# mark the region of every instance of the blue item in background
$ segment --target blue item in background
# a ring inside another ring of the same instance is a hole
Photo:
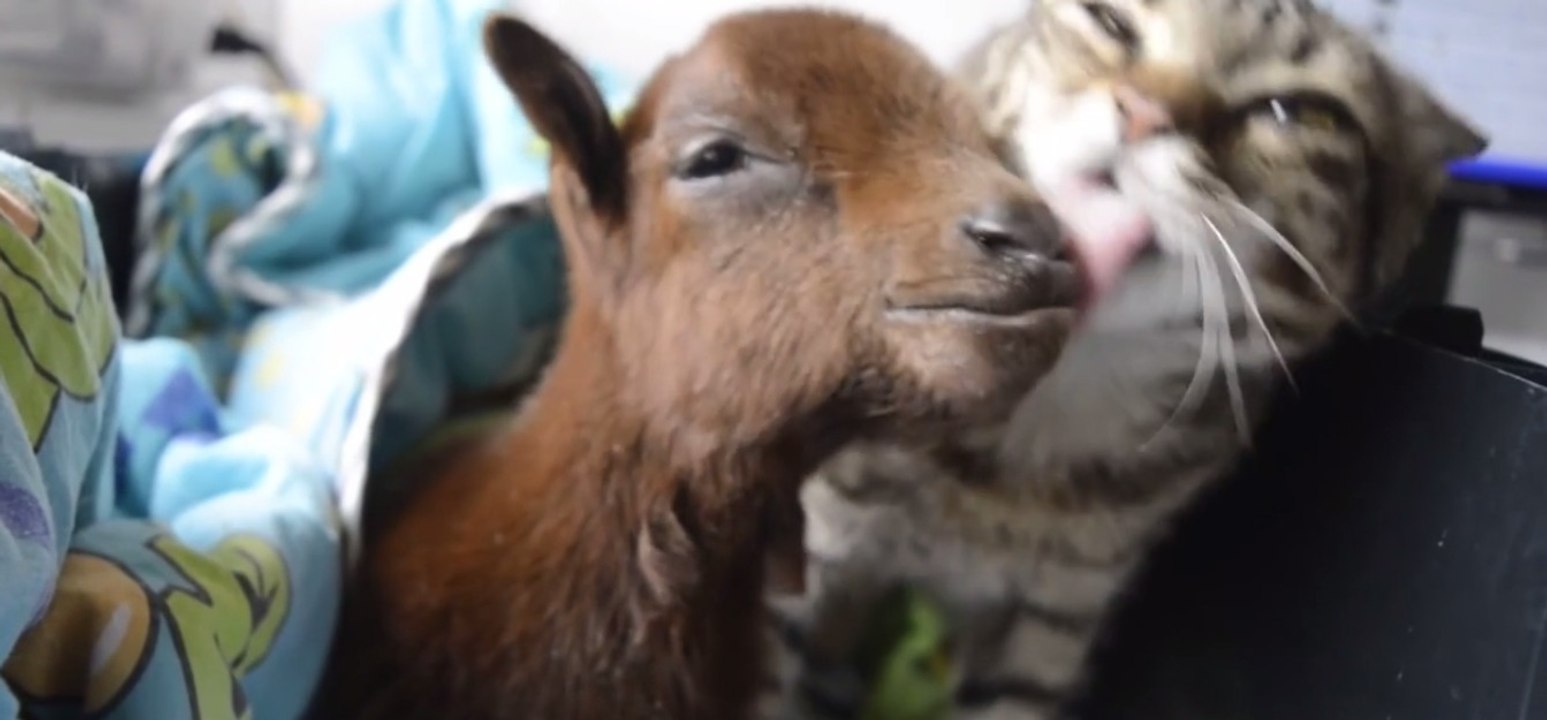
[[[1451,175],[1454,179],[1484,184],[1495,184],[1541,192],[1547,192],[1547,165],[1485,156],[1481,159],[1459,162],[1451,166]]]
[[[87,465],[59,478],[27,476],[25,494],[46,513],[77,519],[74,531],[58,518],[40,535],[38,513],[16,515],[18,531],[0,531],[0,572],[27,582],[0,594],[0,658],[10,652],[0,714],[40,719],[173,720],[212,717],[298,720],[320,676],[335,622],[350,533],[364,508],[369,473],[421,438],[463,397],[526,384],[539,373],[564,308],[563,256],[543,199],[547,154],[482,56],[480,24],[496,0],[401,0],[338,37],[312,95],[280,95],[233,89],[188,109],[167,133],[147,164],[129,330],[138,340],[119,341],[120,387],[88,410],[116,418],[120,429],[86,433],[68,455]],[[598,73],[615,106],[629,98],[629,89]],[[0,460],[31,459],[31,448],[0,444]],[[94,484],[80,481],[108,462],[117,470]]]

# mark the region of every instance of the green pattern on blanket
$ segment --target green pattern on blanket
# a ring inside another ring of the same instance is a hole
[[[179,649],[192,686],[192,701],[200,718],[228,717],[251,718],[251,712],[236,681],[265,659],[289,612],[290,588],[284,560],[270,544],[254,536],[239,535],[228,538],[205,557],[165,535],[153,540],[153,548],[181,571],[194,589],[171,588],[164,593],[164,603],[178,631]]]
[[[283,557],[270,541],[252,534],[233,533],[205,554],[147,526],[122,525],[106,528],[114,548],[89,547],[73,550],[62,571],[57,596],[49,614],[25,636],[0,671],[11,687],[25,697],[24,716],[43,719],[88,717],[147,717],[146,707],[155,709],[164,717],[185,716],[202,720],[250,720],[254,712],[240,681],[267,658],[290,613],[291,577]],[[176,686],[141,682],[157,664],[181,666],[182,691],[147,697],[142,686],[171,690]]]
[[[70,188],[54,176],[36,172],[30,173],[32,188],[0,179],[0,305],[7,321],[0,323],[0,379],[7,384],[27,435],[34,447],[40,442],[61,392],[82,400],[94,399],[100,388],[101,371],[111,355],[116,335],[107,276],[87,271],[86,237],[78,204]]]

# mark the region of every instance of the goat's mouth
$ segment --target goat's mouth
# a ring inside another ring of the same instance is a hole
[[[1034,323],[1045,311],[1074,308],[1082,301],[1084,286],[1083,274],[1075,264],[1067,260],[1038,258],[1031,273],[1014,281],[945,281],[930,283],[916,283],[902,292],[895,293],[887,300],[886,315],[891,319],[916,322],[948,322],[1008,326],[1012,327]]]

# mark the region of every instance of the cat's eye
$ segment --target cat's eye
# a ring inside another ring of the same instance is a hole
[[[1341,123],[1335,115],[1327,111],[1315,108],[1302,108],[1298,115],[1297,122],[1302,126],[1310,129],[1324,131],[1335,131],[1341,127]]]
[[[1280,126],[1293,127],[1322,132],[1357,131],[1358,126],[1351,113],[1338,101],[1312,94],[1269,97],[1247,106],[1248,115],[1257,115],[1267,117]]]
[[[1127,48],[1132,49],[1138,46],[1139,38],[1131,23],[1121,12],[1109,4],[1102,2],[1089,1],[1081,3],[1083,8],[1101,30],[1109,36]]]
[[[699,180],[728,175],[744,168],[747,164],[749,156],[745,149],[733,141],[726,139],[720,139],[708,143],[692,151],[685,160],[678,164],[675,174],[681,180]]]

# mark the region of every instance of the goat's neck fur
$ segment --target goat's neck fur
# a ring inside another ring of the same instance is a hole
[[[573,309],[550,371],[511,423],[455,452],[452,469],[413,500],[419,505],[376,551],[397,558],[367,578],[366,588],[382,603],[397,604],[390,616],[435,626],[446,641],[437,648],[388,654],[412,659],[417,668],[392,668],[394,683],[429,678],[424,691],[410,687],[378,697],[380,716],[667,719],[730,718],[745,713],[735,699],[751,696],[759,644],[757,624],[746,622],[761,601],[766,538],[795,512],[794,487],[815,462],[813,452],[793,439],[775,436],[748,443],[716,444],[698,436],[684,443],[622,391],[628,376],[602,312],[586,303]],[[419,583],[437,588],[424,596],[374,592],[375,585],[400,589]],[[436,603],[447,591],[459,594],[458,614],[447,617]],[[431,688],[455,688],[454,696],[438,696]],[[419,527],[435,517],[441,527]],[[434,537],[433,548],[415,541]]]

